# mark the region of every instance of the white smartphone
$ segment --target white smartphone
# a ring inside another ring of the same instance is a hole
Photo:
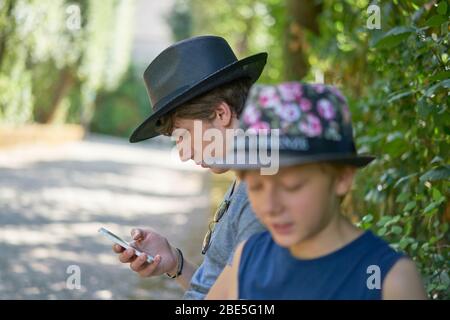
[[[125,249],[129,249],[130,248],[134,250],[137,257],[138,256],[139,256],[143,254],[143,253],[133,247],[127,242],[122,239],[110,231],[105,228],[102,227],[97,231],[115,243],[119,245]],[[154,259],[153,257],[147,254],[147,261],[148,263],[152,263]]]

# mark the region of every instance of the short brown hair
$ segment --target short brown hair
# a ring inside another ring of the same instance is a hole
[[[162,116],[157,122],[156,129],[160,134],[167,135],[171,135],[176,118],[207,120],[213,120],[215,115],[214,112],[216,107],[223,102],[227,103],[230,107],[232,113],[238,118],[239,118],[244,108],[248,93],[252,83],[249,78],[242,78],[218,87],[202,95],[197,97],[178,107],[174,110]]]

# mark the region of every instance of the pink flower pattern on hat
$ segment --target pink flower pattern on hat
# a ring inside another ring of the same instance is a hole
[[[243,116],[243,120],[246,125],[250,125],[250,126],[258,122],[261,116],[262,115],[260,110],[254,105],[250,105],[252,104],[246,106]]]
[[[279,148],[280,158],[286,160],[285,165],[291,165],[295,163],[304,163],[320,161],[333,161],[338,160],[360,167],[367,165],[375,157],[368,155],[359,155],[356,149],[353,134],[349,109],[346,100],[337,88],[322,84],[311,84],[296,82],[289,82],[276,85],[254,85],[250,91],[247,101],[247,106],[244,110],[240,128],[251,134],[256,134],[262,137],[269,134],[279,138],[279,145],[272,145]],[[243,143],[236,151],[249,153],[258,149],[258,144]],[[246,163],[235,167],[249,168]]]
[[[279,105],[280,103],[280,99],[275,88],[273,87],[266,87],[261,90],[261,92],[259,98],[259,104],[264,108],[274,107]]]
[[[307,138],[320,138],[337,141],[342,139],[344,132],[348,132],[346,126],[351,126],[350,113],[344,97],[337,88],[322,84],[308,84],[297,82],[287,82],[277,85],[254,85],[251,90],[242,117],[243,129],[280,129],[280,132],[285,134],[303,136]]]
[[[335,115],[335,111],[333,106],[329,100],[325,99],[320,99],[317,103],[317,108],[320,115],[325,119],[329,120],[334,119]]]
[[[258,121],[260,122],[253,123],[249,128],[249,129],[262,130],[266,130],[270,129],[270,126],[268,122],[262,121]]]
[[[289,104],[284,104],[279,108],[277,108],[277,113],[280,117],[280,118],[289,122],[297,121],[300,117],[301,112],[300,111],[297,104],[291,103],[287,103]]]
[[[316,137],[321,135],[322,131],[322,126],[319,118],[314,115],[310,114],[308,114],[306,118],[306,121],[301,122],[299,127],[300,129],[306,136],[311,137]]]
[[[301,98],[300,101],[300,109],[305,112],[310,111],[312,106],[312,104],[310,100],[306,98]]]
[[[319,84],[313,84],[311,85],[315,90],[318,94],[319,92],[319,94],[324,92],[326,87],[324,86],[326,85],[322,84],[318,83]]]
[[[280,93],[282,99],[287,102],[292,101],[296,101],[300,99],[302,95],[302,88],[300,84],[301,83],[292,82],[288,82],[290,83],[283,83],[278,86],[278,89]]]

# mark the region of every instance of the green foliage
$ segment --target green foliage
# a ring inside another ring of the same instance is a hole
[[[175,0],[172,8],[169,14],[166,18],[172,32],[172,36],[175,41],[179,41],[188,38],[192,36],[192,29],[193,25],[191,7],[189,0]]]
[[[97,91],[101,89],[112,90],[118,85],[122,75],[127,71],[131,41],[131,30],[134,4],[133,0],[88,1],[84,0],[5,0],[0,2],[0,122],[18,124],[35,121],[42,122],[52,122],[59,115],[66,122],[69,112],[73,121],[88,123],[93,111],[93,105]],[[74,116],[73,108],[78,109],[78,120]]]
[[[270,56],[266,67],[261,77],[261,81],[266,82],[273,82],[282,79],[283,61],[283,38],[286,15],[286,8],[285,1],[279,0],[268,0],[264,1],[256,0],[210,0],[206,3],[201,0],[190,0],[192,10],[194,25],[193,27],[194,35],[211,34],[222,36],[229,42],[237,54],[240,58],[260,52],[270,52]]]
[[[449,161],[450,121],[448,90],[450,85],[448,4],[442,0],[433,5],[431,1],[417,0],[411,1],[323,0],[322,12],[319,17],[320,35],[307,33],[305,50],[312,68],[304,80],[312,82],[318,69],[325,75],[325,82],[340,86],[347,96],[353,115],[355,133],[360,152],[369,152],[377,156],[377,160],[361,172],[356,181],[350,207],[360,227],[369,228],[392,243],[393,247],[403,250],[416,262],[425,280],[429,296],[435,299],[449,299],[449,238],[450,206],[448,202],[450,169]],[[255,1],[251,0],[209,1],[206,7],[202,1],[191,0],[196,34],[211,33],[225,36],[242,56],[259,51],[269,51],[269,63],[261,82],[283,81],[283,49],[287,23],[286,0]],[[368,17],[367,9],[370,4],[379,4],[381,16],[381,30],[369,30],[366,24]]]
[[[101,91],[97,96],[96,109],[90,128],[92,131],[105,134],[121,136],[127,138],[131,135],[137,124],[143,121],[147,115],[150,107],[146,90],[141,77],[133,68],[130,68],[118,88],[112,92]]]
[[[449,74],[448,51],[448,27],[447,9],[443,1],[428,10],[425,1],[403,2],[382,2],[381,7],[382,30],[369,30],[365,28],[367,2],[347,0],[339,3],[329,1],[325,3],[324,13],[321,17],[322,34],[320,38],[310,36],[315,45],[310,55],[311,60],[321,62],[327,82],[340,84],[348,97],[353,116],[355,130],[360,151],[377,155],[377,161],[362,171],[357,180],[352,197],[353,205],[352,209],[360,215],[360,226],[371,229],[386,239],[396,248],[406,251],[416,262],[426,282],[429,296],[436,299],[449,299],[449,217],[450,207],[448,200],[450,183],[449,146],[450,140],[449,131],[450,117],[448,101]]]

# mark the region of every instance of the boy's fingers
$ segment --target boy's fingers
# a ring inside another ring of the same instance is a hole
[[[141,277],[148,277],[153,274],[156,269],[158,266],[161,260],[161,257],[158,255],[156,255],[153,262],[150,264],[149,264],[141,270],[138,272]]]
[[[147,256],[144,254],[142,254],[142,255],[138,257],[130,264],[130,268],[134,271],[139,272],[146,267],[147,261]]]
[[[122,253],[125,249],[119,245],[118,244],[114,244],[113,247],[112,246],[114,252],[117,253]]]
[[[129,242],[130,247],[134,248],[135,249],[140,250],[139,246],[138,245],[137,241],[136,241],[132,240],[134,241]]]
[[[133,262],[131,261],[135,260],[135,257],[134,250],[132,249],[128,249],[124,251],[119,255],[119,260],[123,263]]]

